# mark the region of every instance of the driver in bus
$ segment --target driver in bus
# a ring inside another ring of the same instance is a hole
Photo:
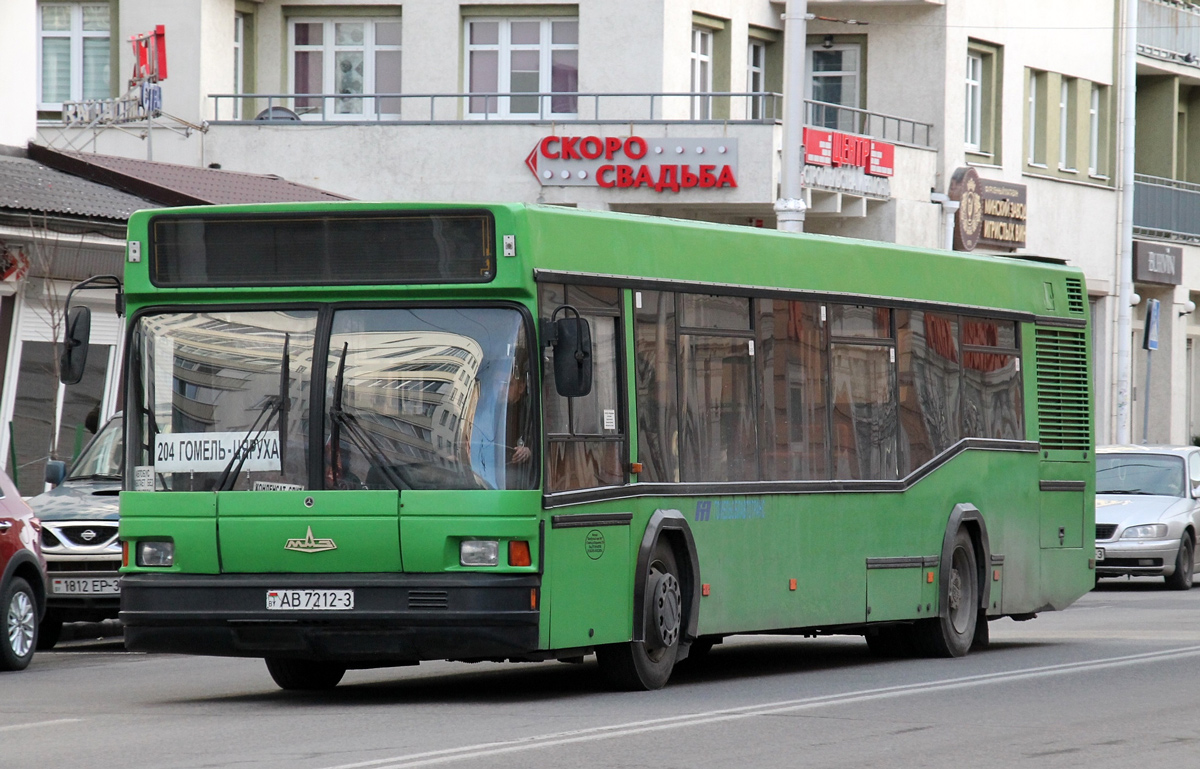
[[[506,393],[506,427],[505,450],[508,488],[526,488],[532,471],[532,450],[530,446],[532,422],[527,394],[529,373],[524,350],[519,348],[514,358]]]

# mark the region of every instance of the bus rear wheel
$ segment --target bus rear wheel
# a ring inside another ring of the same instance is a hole
[[[940,598],[943,605],[938,617],[922,620],[913,625],[918,647],[929,657],[960,657],[966,655],[974,642],[980,609],[978,576],[974,546],[969,533],[964,529],[959,529],[955,537],[949,561],[940,567],[949,572],[946,591]]]
[[[597,649],[597,658],[601,672],[609,684],[616,689],[633,691],[660,689],[667,683],[676,662],[683,623],[683,606],[677,562],[668,543],[660,538],[647,568],[643,613],[645,641],[602,646]]]
[[[265,663],[272,678],[279,687],[286,690],[325,690],[335,688],[346,672],[346,668],[329,663],[319,661],[276,658],[266,658]]]

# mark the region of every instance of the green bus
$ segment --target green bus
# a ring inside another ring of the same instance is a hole
[[[181,208],[139,212],[130,219],[123,302],[128,318],[124,369],[127,478],[121,495],[122,611],[127,646],[132,650],[264,658],[275,683],[288,690],[334,687],[348,669],[415,664],[423,660],[580,660],[593,652],[607,681],[626,690],[661,688],[678,662],[738,633],[858,634],[878,653],[957,657],[988,643],[988,621],[1064,608],[1094,586],[1094,470],[1088,315],[1082,273],[1055,260],[964,254],[750,228],[543,206],[333,203]],[[68,381],[86,350],[87,309],[70,311],[62,374]]]

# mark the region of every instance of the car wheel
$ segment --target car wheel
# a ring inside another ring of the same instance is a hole
[[[1181,540],[1175,564],[1175,569],[1173,574],[1165,578],[1167,588],[1174,590],[1188,590],[1192,587],[1194,564],[1194,550],[1190,537],[1185,533]]]
[[[335,688],[346,672],[346,668],[330,663],[318,661],[275,658],[266,658],[265,663],[272,678],[279,687],[286,690],[325,690]]]
[[[38,609],[35,594],[26,580],[15,576],[0,597],[0,608],[4,613],[4,637],[0,647],[0,670],[12,671],[25,669],[32,659],[36,646],[38,623]]]

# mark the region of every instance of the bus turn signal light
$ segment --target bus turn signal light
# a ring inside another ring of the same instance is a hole
[[[122,541],[122,567],[129,567],[129,541]]]
[[[532,564],[530,549],[528,541],[518,541],[514,540],[509,542],[508,549],[508,560],[510,566],[517,566],[526,567]]]

